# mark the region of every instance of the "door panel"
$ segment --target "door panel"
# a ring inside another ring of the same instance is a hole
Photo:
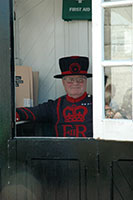
[[[9,149],[11,161],[10,166],[10,173],[14,174],[14,178],[10,179],[10,186],[9,195],[14,193],[14,197],[13,200],[21,199],[32,200],[46,200],[44,199],[53,200],[67,199],[72,200],[101,200],[105,199],[110,200],[132,200],[133,194],[133,179],[132,181],[133,173],[133,146],[132,142],[128,142],[106,141],[90,139],[66,138],[43,138],[45,137],[37,138],[21,138],[17,138],[14,144],[14,140],[10,141],[10,148],[14,148],[13,152]],[[16,163],[16,173],[15,170],[15,161]],[[15,146],[16,144],[16,155],[15,152]],[[15,173],[11,173],[13,169]],[[12,181],[16,179],[16,183]],[[15,187],[13,189],[13,183]]]
[[[72,199],[76,199],[78,200],[80,198],[81,190],[81,186],[80,167],[80,162],[77,160],[66,160],[54,159],[52,160],[32,160],[31,163],[32,168],[32,172],[37,180],[39,180],[41,187],[41,198],[44,199],[54,200],[59,199],[57,200],[65,199],[63,200]],[[38,195],[38,190],[35,183],[33,182],[32,182],[28,184],[30,184],[32,193],[37,197]]]
[[[89,140],[89,149],[88,146],[88,139],[72,139],[74,140],[66,139],[59,139],[53,138],[49,139],[43,138],[26,138],[18,138],[17,141],[17,156],[16,160],[17,164],[17,190],[18,190],[16,198],[18,199],[25,196],[29,200],[37,199],[44,200],[42,199],[54,200],[67,199],[71,200],[90,199],[96,200],[96,195],[94,185],[96,186],[97,163],[96,150],[96,144],[93,140]]]
[[[133,160],[125,160],[121,161],[117,161],[113,162],[113,194],[114,200],[120,199],[123,200],[129,200],[133,198]]]
[[[127,142],[107,141],[101,141],[103,140],[99,141],[98,149],[99,157],[99,173],[98,182],[99,200],[107,199],[112,200],[132,200],[133,198],[133,179],[132,181],[133,173],[133,146],[132,142]]]

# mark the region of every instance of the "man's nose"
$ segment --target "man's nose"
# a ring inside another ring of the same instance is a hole
[[[76,79],[74,79],[73,82],[73,84],[78,84],[78,80]]]

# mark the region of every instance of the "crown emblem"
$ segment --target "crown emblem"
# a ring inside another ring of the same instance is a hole
[[[88,111],[87,108],[81,105],[80,106],[72,105],[74,106],[69,107],[71,106],[67,106],[63,111],[63,115],[66,123],[67,122],[83,122],[85,119],[85,115],[86,115]]]

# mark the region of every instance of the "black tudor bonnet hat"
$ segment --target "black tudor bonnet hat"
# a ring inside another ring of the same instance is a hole
[[[87,71],[89,67],[89,59],[88,57],[78,56],[72,56],[70,57],[64,57],[59,59],[59,64],[61,72],[61,74],[55,75],[54,78],[61,78],[68,75],[83,75],[87,77],[87,78],[92,77],[92,74],[87,73]]]

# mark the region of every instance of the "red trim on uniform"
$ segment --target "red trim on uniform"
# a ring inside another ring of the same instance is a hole
[[[80,75],[81,74],[87,74],[87,71],[74,72],[68,71],[64,71],[66,72],[62,72],[62,75],[72,74],[76,73]]]
[[[36,120],[36,118],[33,112],[29,109],[24,107],[24,109],[30,112],[33,117],[33,120]]]
[[[20,117],[17,111],[16,114],[16,120],[17,122],[20,121]]]
[[[25,121],[26,119],[27,121],[29,117],[25,110],[22,108],[19,109],[22,111],[23,111],[26,117]]]
[[[75,99],[67,95],[66,97],[67,101],[72,102],[70,103],[75,103],[80,101],[84,99],[87,95],[86,91],[81,97]]]
[[[57,121],[55,125],[56,137],[60,136],[59,135],[57,126],[59,122],[60,118],[59,110],[61,99],[62,98],[59,98],[57,104],[57,109],[56,107],[57,113]]]

